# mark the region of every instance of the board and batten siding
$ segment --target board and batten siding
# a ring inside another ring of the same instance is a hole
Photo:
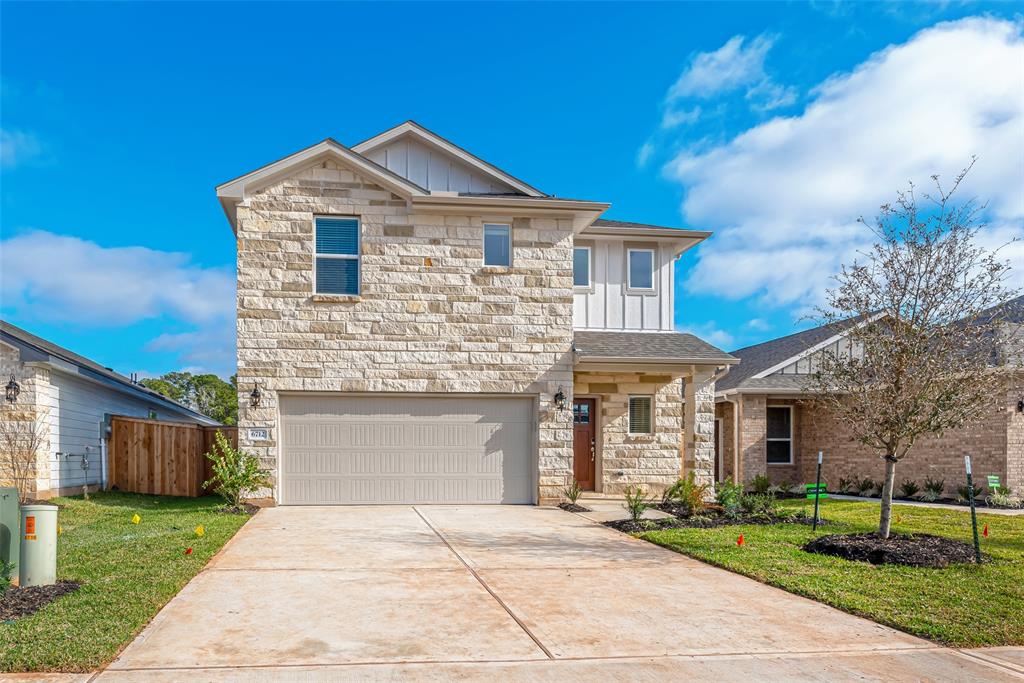
[[[49,485],[51,490],[88,485],[100,484],[102,477],[100,440],[103,420],[107,413],[145,418],[152,409],[160,419],[178,420],[187,419],[153,403],[130,396],[97,383],[82,379],[55,370],[51,373],[47,399],[48,418],[50,425],[50,474]],[[88,454],[89,469],[82,469],[82,456]]]
[[[493,178],[444,152],[407,136],[402,136],[385,145],[366,154],[369,159],[427,190],[472,193],[517,193],[514,188]]]
[[[672,245],[649,242],[634,242],[621,238],[608,239],[576,238],[574,247],[591,247],[592,286],[588,289],[574,288],[573,324],[578,329],[672,330],[674,294],[673,279],[675,251]],[[655,272],[654,276],[655,288],[653,292],[630,292],[627,286],[626,254],[628,249],[652,249],[654,253]]]
[[[825,353],[832,354],[838,357],[860,357],[862,353],[859,346],[854,344],[846,337],[842,337],[837,340],[818,350],[785,366],[771,374],[811,374],[817,371],[820,360]]]

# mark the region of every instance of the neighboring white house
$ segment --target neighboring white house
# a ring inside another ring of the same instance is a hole
[[[41,498],[81,492],[84,486],[97,487],[105,482],[105,439],[110,415],[122,415],[210,425],[219,423],[136,383],[130,379],[66,349],[40,338],[4,321],[0,322],[0,384],[14,383],[17,388],[15,401],[4,400],[0,419],[10,421],[42,425],[46,440],[37,455],[34,498]]]
[[[216,191],[237,239],[239,441],[275,472],[275,496],[281,504],[380,503],[529,503],[557,501],[574,476],[586,489],[616,494],[635,484],[656,492],[689,471],[708,484],[714,479],[714,382],[736,359],[694,336],[674,330],[676,260],[711,233],[600,219],[608,203],[559,198],[541,191],[411,121],[349,148],[330,138],[219,186]]]

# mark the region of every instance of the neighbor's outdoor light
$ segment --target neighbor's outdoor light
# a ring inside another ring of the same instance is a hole
[[[554,396],[554,401],[555,407],[559,410],[566,410],[566,397],[564,393],[563,388],[560,386]]]
[[[250,395],[250,406],[254,408],[260,405],[261,396],[262,396],[258,386],[258,382],[254,382],[254,388]]]
[[[20,387],[16,380],[14,374],[12,374],[9,381],[6,386],[5,390],[6,400],[9,402],[14,403],[20,393]]]

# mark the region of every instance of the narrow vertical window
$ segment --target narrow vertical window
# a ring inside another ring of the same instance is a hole
[[[315,220],[315,292],[327,294],[356,295],[360,294],[360,231],[359,220],[355,218],[332,218],[322,217]]]
[[[630,396],[628,400],[628,413],[629,425],[628,430],[630,434],[653,434],[652,405],[654,399],[650,396]]]
[[[654,261],[654,250],[638,249],[629,249],[627,256],[627,284],[630,289],[654,291],[654,275],[653,271]]]
[[[766,430],[767,443],[766,452],[767,464],[792,464],[792,406],[781,406],[775,407],[769,406],[766,410],[767,425]]]
[[[573,269],[574,287],[587,288],[591,287],[591,249],[588,247],[575,247],[573,255]]]
[[[484,224],[484,266],[511,266],[511,243],[510,226],[506,224]]]

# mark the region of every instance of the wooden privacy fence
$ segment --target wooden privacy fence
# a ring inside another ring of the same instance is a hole
[[[237,427],[210,427],[187,423],[170,422],[114,415],[111,419],[111,433],[108,439],[108,487],[128,492],[195,497],[206,494],[202,483],[212,477],[209,460],[205,456],[214,443],[216,431],[222,431],[237,448]]]

